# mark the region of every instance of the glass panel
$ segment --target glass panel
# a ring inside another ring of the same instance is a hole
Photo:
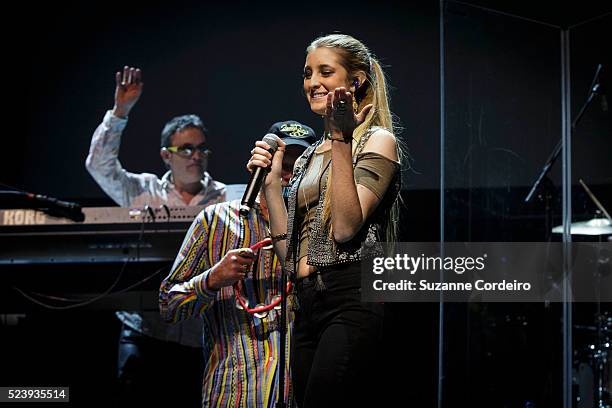
[[[557,160],[528,203],[524,200],[561,137],[560,30],[556,27],[454,2],[446,2],[444,9],[444,137],[442,154],[444,159],[444,211],[443,216],[444,240],[448,242],[480,242],[560,241],[560,235],[552,233],[552,228],[561,223],[561,156]],[[446,303],[444,307],[442,360],[443,364],[442,407],[466,406],[506,407],[560,406],[562,402],[562,309],[560,303]]]
[[[586,104],[595,85],[601,93],[607,91],[603,87],[612,67],[609,36],[612,23],[612,14],[570,27],[571,110],[573,122],[577,120],[572,137],[572,242],[610,242],[612,238],[612,228],[606,215],[612,212],[612,122],[607,98],[595,93],[590,104]],[[573,347],[573,401],[576,408],[610,407],[612,399],[612,351],[609,346],[612,341],[612,308],[610,303],[602,303],[595,300],[589,303],[573,303],[572,343]],[[592,268],[573,271],[574,278],[590,283],[592,287],[601,289],[600,281],[611,273],[609,253],[599,252],[593,254],[595,261]],[[584,114],[579,118],[579,113],[585,107]]]

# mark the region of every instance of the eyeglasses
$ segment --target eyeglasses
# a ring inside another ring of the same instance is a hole
[[[211,154],[211,150],[206,147],[205,145],[201,145],[195,146],[188,144],[180,146],[174,146],[166,147],[167,150],[178,155],[186,158],[191,157],[197,150],[201,153],[203,157],[207,157]]]

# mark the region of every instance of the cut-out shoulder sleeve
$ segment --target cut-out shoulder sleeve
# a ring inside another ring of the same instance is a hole
[[[392,179],[400,167],[398,162],[392,160],[380,154],[373,152],[367,152],[359,154],[354,172],[355,181],[357,185],[362,185],[367,188],[375,194],[377,198],[381,199],[387,190]]]

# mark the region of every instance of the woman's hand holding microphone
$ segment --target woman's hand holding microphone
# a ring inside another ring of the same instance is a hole
[[[282,163],[286,144],[277,136],[275,136],[278,147],[274,153],[269,152],[272,150],[269,144],[262,140],[255,143],[255,147],[251,151],[251,157],[247,164],[247,171],[252,172],[256,166],[269,170],[264,182],[264,192],[271,187],[280,190],[281,186],[282,168]]]

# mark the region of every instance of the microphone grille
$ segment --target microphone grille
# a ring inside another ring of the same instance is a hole
[[[278,143],[277,141],[278,137],[274,134],[268,134],[263,137],[262,141],[266,142],[270,147],[271,147],[272,151],[276,151],[278,147]]]

